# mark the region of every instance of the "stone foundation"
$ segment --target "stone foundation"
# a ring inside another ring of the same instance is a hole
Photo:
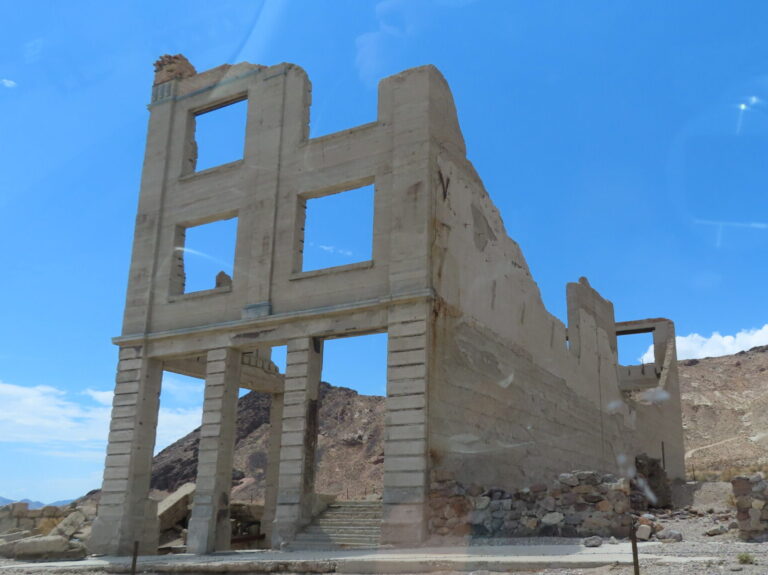
[[[576,471],[562,474],[548,485],[542,483],[510,492],[501,489],[487,488],[476,485],[465,486],[453,480],[434,481],[431,485],[429,504],[429,530],[432,535],[443,536],[505,537],[543,536],[585,537],[594,535],[624,537],[629,536],[632,522],[631,511],[638,512],[648,509],[648,502],[642,490],[634,481],[592,471]]]

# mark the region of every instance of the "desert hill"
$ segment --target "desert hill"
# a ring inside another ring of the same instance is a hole
[[[316,488],[317,492],[337,494],[350,498],[361,497],[374,491],[380,493],[383,477],[383,445],[384,397],[362,395],[351,389],[331,386],[324,382],[320,385]],[[268,443],[270,428],[269,419],[270,395],[250,392],[239,399],[233,478],[236,484],[232,499],[257,502],[263,500]],[[151,488],[159,492],[169,492],[186,482],[195,480],[199,437],[199,430],[195,430],[158,453],[154,458]]]
[[[680,361],[679,366],[686,447],[686,462],[689,475],[704,480],[715,471],[724,474],[726,480],[732,473],[768,467],[768,346],[761,346],[733,355]]]
[[[688,474],[699,478],[714,478],[717,473],[726,476],[739,471],[768,466],[768,345],[734,355],[679,362]],[[361,395],[352,390],[323,383],[320,392],[317,491],[353,498],[363,496],[374,490],[381,492],[383,452],[384,397]],[[264,472],[267,455],[270,399],[268,395],[251,392],[239,399],[235,458],[233,478],[236,484],[232,495],[235,500],[258,501],[263,500]],[[151,487],[159,492],[169,492],[184,483],[195,479],[199,431],[196,430],[166,448],[155,457]]]

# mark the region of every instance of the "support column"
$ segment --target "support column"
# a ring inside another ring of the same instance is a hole
[[[88,546],[89,552],[110,555],[129,555],[133,553],[134,542],[139,541],[139,554],[156,554],[158,545],[157,504],[148,498],[156,431],[162,373],[161,361],[143,357],[143,350],[141,346],[121,348],[120,352],[100,504]]]
[[[392,308],[389,312],[386,411],[385,430],[384,486],[383,499],[384,510],[381,534],[381,544],[411,545],[424,539],[426,535],[426,512],[427,490],[429,483],[427,433],[427,391],[429,367],[430,309],[429,304],[414,304]]]
[[[231,536],[230,515],[230,498],[236,426],[237,406],[240,377],[241,353],[233,348],[221,348],[208,351],[203,413],[198,456],[198,467],[196,489],[190,521],[187,548],[190,553],[202,554],[230,549]]]
[[[270,434],[266,473],[265,501],[261,527],[267,541],[272,542],[273,526],[276,512],[280,457],[282,433],[283,403],[283,393],[275,393],[271,395],[270,416]]]
[[[291,540],[298,530],[310,520],[314,491],[314,463],[317,434],[318,393],[322,364],[322,340],[315,338],[299,338],[288,342],[284,400],[277,495],[277,506],[272,535],[272,547],[280,547],[281,543]]]

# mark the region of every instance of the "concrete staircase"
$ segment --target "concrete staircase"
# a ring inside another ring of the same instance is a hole
[[[370,548],[379,546],[382,515],[382,501],[339,501],[330,504],[328,508],[316,517],[311,524],[298,534],[289,547],[295,550],[310,549]]]

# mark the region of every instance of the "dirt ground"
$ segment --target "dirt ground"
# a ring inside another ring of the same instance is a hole
[[[692,511],[660,512],[655,515],[655,521],[665,528],[679,531],[683,536],[683,542],[657,543],[643,548],[643,553],[663,556],[662,560],[642,559],[640,571],[641,575],[663,575],[672,574],[695,575],[712,575],[724,573],[740,572],[746,575],[768,575],[768,543],[751,543],[740,541],[737,530],[731,529],[721,535],[709,536],[705,533],[712,528],[721,525],[728,527],[734,522],[733,512],[724,510],[722,506],[712,506],[705,510],[698,506],[699,512]],[[591,569],[550,569],[516,572],[521,574],[562,575],[634,575],[632,566],[608,566]],[[11,568],[16,564],[13,560],[0,559],[0,574],[56,575],[72,572],[66,569],[53,568],[42,563],[33,567]],[[501,541],[477,540],[471,544],[513,544],[574,543],[573,539],[549,538],[534,538],[522,540]],[[106,571],[90,570],[89,575],[106,575]],[[473,571],[472,575],[493,575],[486,571]],[[612,545],[607,539],[602,546],[608,552]],[[691,562],[669,563],[687,558]],[[753,563],[740,563],[740,556],[745,560]],[[713,558],[707,561],[696,559],[703,557]],[[699,505],[706,502],[698,500]],[[86,572],[78,570],[78,574]],[[440,575],[448,575],[447,571]]]

